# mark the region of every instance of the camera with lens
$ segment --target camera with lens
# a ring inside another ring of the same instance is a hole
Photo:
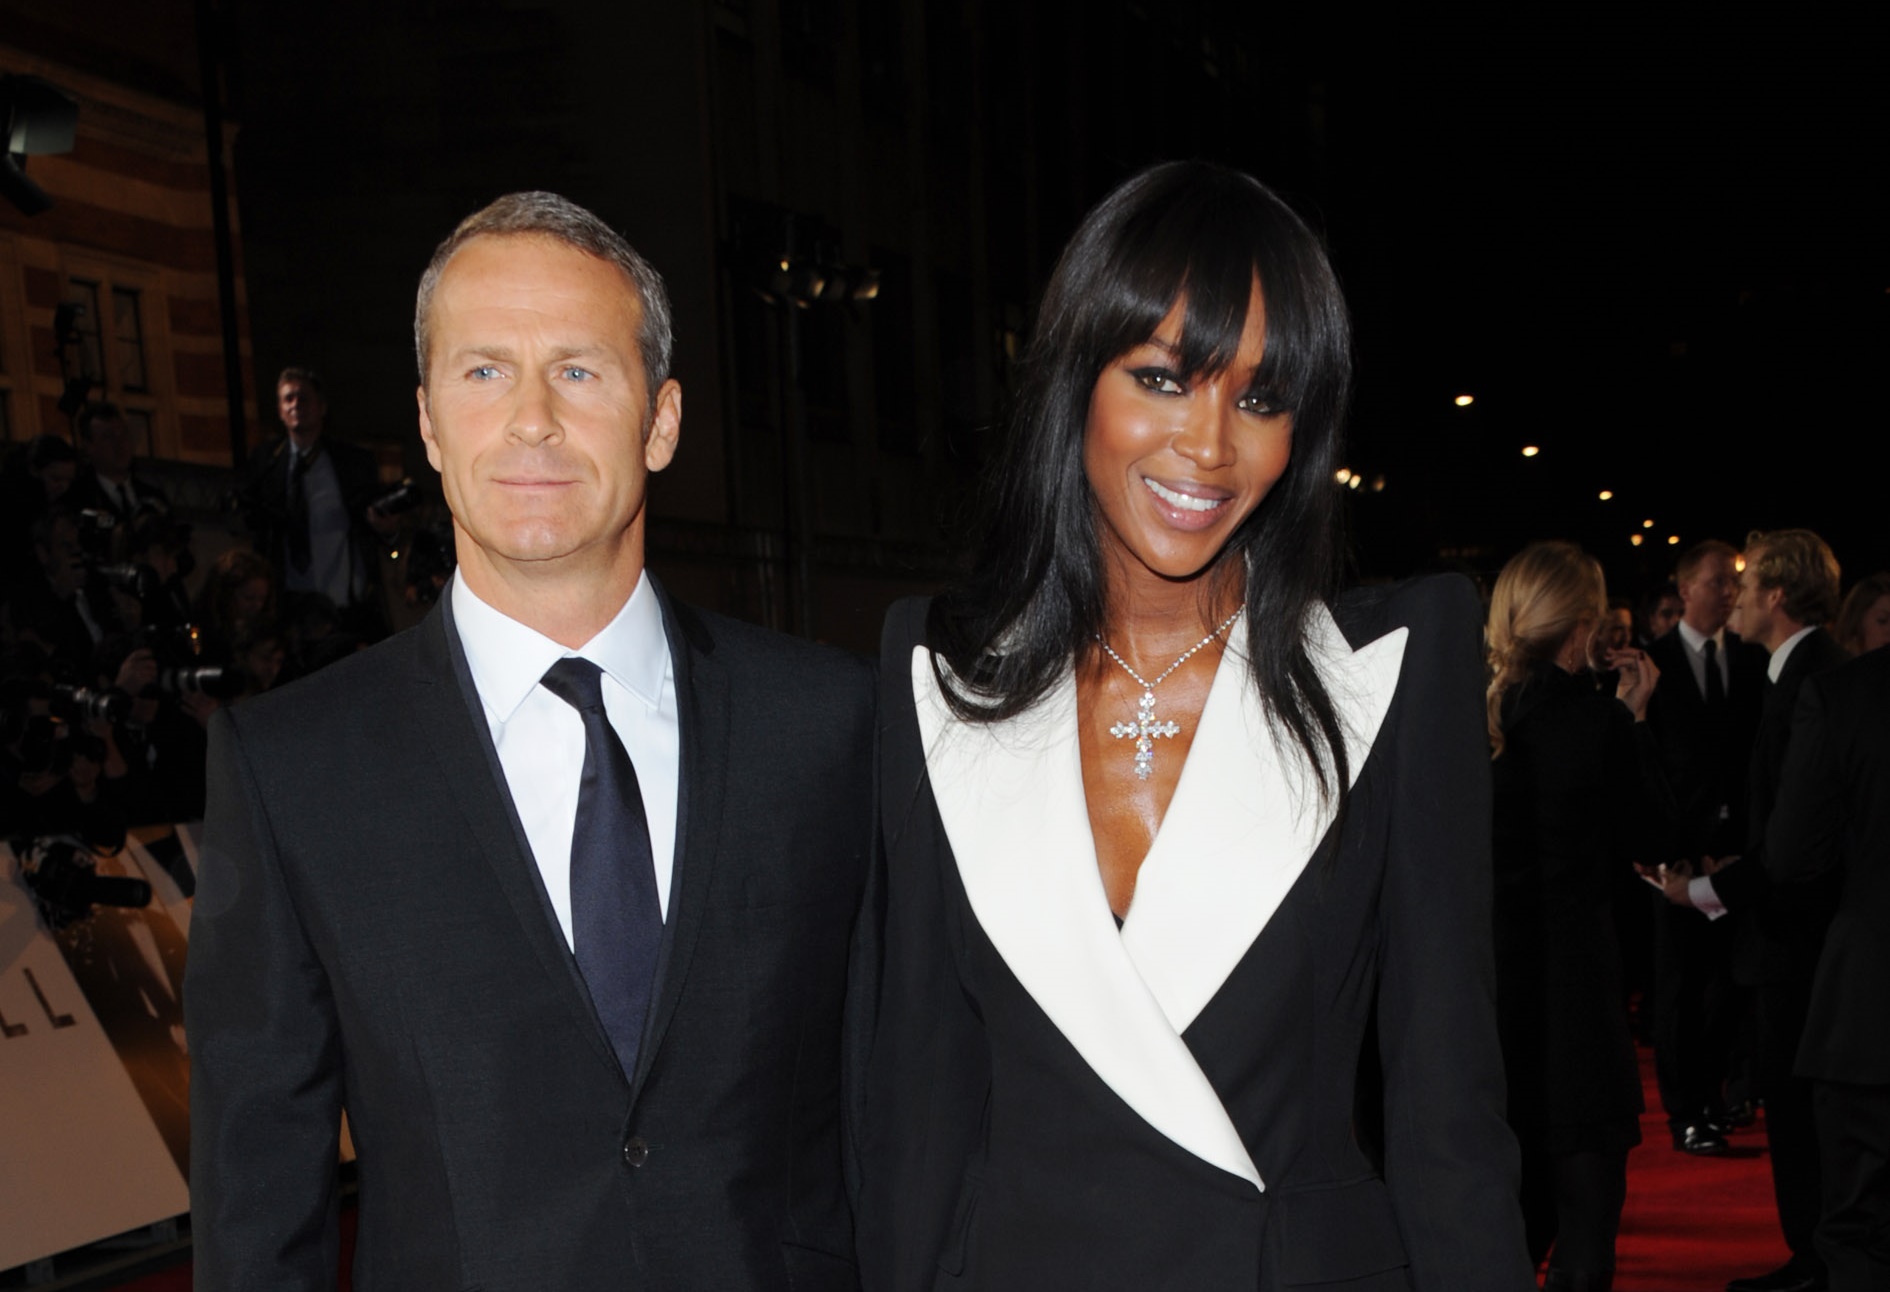
[[[82,724],[98,721],[117,723],[129,718],[133,701],[131,696],[118,688],[99,688],[55,682],[50,688],[49,707],[52,717],[69,723]]]
[[[153,899],[151,885],[142,879],[97,874],[97,862],[85,842],[69,835],[12,840],[13,851],[21,863],[22,875],[48,928],[57,931],[89,917],[98,905],[142,909]]]
[[[159,694],[172,698],[201,695],[218,700],[230,700],[242,694],[248,682],[243,670],[233,666],[194,665],[183,667],[160,667],[154,686]]]

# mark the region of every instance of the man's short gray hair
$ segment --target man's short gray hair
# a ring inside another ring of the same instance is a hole
[[[673,346],[673,328],[669,303],[661,275],[617,232],[590,211],[553,192],[533,191],[505,195],[464,219],[436,249],[420,281],[416,302],[414,329],[418,373],[423,388],[428,379],[431,300],[449,259],[475,237],[537,236],[549,238],[620,268],[635,287],[642,310],[637,340],[650,400],[669,375]]]

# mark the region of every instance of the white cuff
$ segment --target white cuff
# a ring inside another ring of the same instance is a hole
[[[1718,897],[1708,876],[1698,876],[1691,879],[1688,884],[1688,901],[1711,921],[1719,919],[1727,913],[1727,909]]]

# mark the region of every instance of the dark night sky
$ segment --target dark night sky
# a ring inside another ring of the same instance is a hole
[[[1505,23],[1359,31],[1329,49],[1327,222],[1358,325],[1361,375],[1355,434],[1359,467],[1388,475],[1390,488],[1356,508],[1363,567],[1395,574],[1420,534],[1447,544],[1496,543],[1499,559],[1528,537],[1571,536],[1603,556],[1619,583],[1636,584],[1672,555],[1665,536],[1740,538],[1748,528],[1808,524],[1830,538],[1851,577],[1890,564],[1881,505],[1884,475],[1869,446],[1888,429],[1879,387],[1890,357],[1890,209],[1882,177],[1889,153],[1881,19],[1729,27],[1724,17],[1596,23],[1585,10],[1557,19],[1537,10]],[[1631,549],[1626,535],[1647,516],[1658,520],[1649,548]],[[1469,411],[1451,406],[1459,388],[1478,395]]]

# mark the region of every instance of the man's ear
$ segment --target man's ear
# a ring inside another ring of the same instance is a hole
[[[441,471],[441,459],[439,447],[434,434],[429,412],[426,389],[423,385],[416,388],[419,430],[426,452],[429,463],[437,473]]]
[[[680,384],[673,378],[665,381],[656,393],[654,400],[654,413],[645,437],[644,450],[646,468],[651,472],[661,472],[672,461],[678,446],[682,413],[682,394]]]

